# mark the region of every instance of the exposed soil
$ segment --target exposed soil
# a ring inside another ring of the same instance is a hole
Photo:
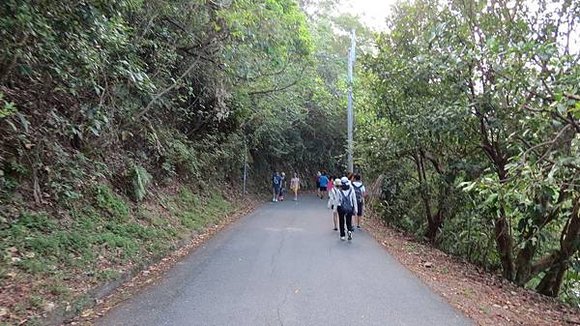
[[[449,255],[429,245],[418,242],[415,238],[387,226],[377,218],[368,219],[364,226],[385,248],[392,255],[403,265],[412,272],[437,293],[441,295],[451,304],[480,325],[580,325],[580,311],[570,307],[552,298],[541,295],[530,290],[518,287],[499,276],[484,271],[479,267]]]

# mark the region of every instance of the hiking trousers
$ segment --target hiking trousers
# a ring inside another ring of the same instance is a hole
[[[346,223],[346,227],[348,231],[353,231],[352,220],[353,213],[352,212],[346,213],[342,210],[341,206],[337,206],[337,210],[339,217],[339,222],[340,236],[343,237],[345,236],[345,221]]]

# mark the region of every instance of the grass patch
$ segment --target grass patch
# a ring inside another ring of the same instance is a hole
[[[198,231],[203,229],[209,225],[213,224],[232,211],[232,205],[228,202],[219,194],[213,194],[207,198],[203,198],[194,194],[188,189],[185,188],[180,191],[176,203],[175,201],[170,205],[172,212],[178,217],[181,224],[184,227],[188,230],[194,230]]]
[[[111,269],[106,269],[97,272],[96,276],[98,281],[110,281],[117,280],[121,275],[117,270]]]
[[[48,285],[47,288],[50,294],[51,294],[58,297],[68,297],[70,290],[62,281],[55,281],[55,282]]]
[[[121,222],[129,220],[129,214],[130,212],[129,207],[126,202],[118,195],[113,192],[109,187],[102,185],[97,185],[94,190],[94,195],[96,202],[97,206],[103,210],[109,213],[111,217],[120,221]]]
[[[86,286],[117,280],[121,275],[119,271],[147,264],[152,258],[162,256],[173,250],[180,239],[216,223],[233,210],[233,206],[218,193],[205,197],[192,192],[189,188],[183,187],[175,195],[159,197],[159,202],[166,210],[156,203],[152,205],[132,203],[128,198],[119,195],[105,185],[100,185],[91,190],[91,196],[82,196],[80,200],[69,207],[67,217],[61,220],[42,212],[24,212],[10,224],[0,228],[0,281],[12,281],[5,275],[16,272],[21,280],[42,280],[42,284],[34,285],[29,294],[17,304],[9,308],[12,314],[30,317],[30,311],[42,312],[44,302],[76,302],[79,306],[72,309],[84,307],[83,297],[74,298],[72,293],[78,293],[79,286]]]

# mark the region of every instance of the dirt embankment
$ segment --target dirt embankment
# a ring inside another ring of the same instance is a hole
[[[102,313],[138,289],[159,277],[176,262],[236,219],[247,214],[263,201],[252,196],[242,197],[237,194],[195,193],[188,187],[181,185],[153,189],[145,201],[136,204],[109,187],[100,185],[92,198],[82,200],[67,209],[53,210],[11,206],[11,211],[3,211],[11,221],[11,227],[0,227],[0,251],[4,253],[4,261],[0,263],[0,325],[35,325],[40,324],[57,325],[69,320],[73,322],[88,321]]]

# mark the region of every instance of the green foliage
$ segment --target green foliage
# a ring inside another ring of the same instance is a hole
[[[0,94],[0,119],[2,119],[10,116],[16,113],[18,111],[17,110],[13,102],[6,102],[4,99],[4,95],[1,91]]]
[[[505,277],[521,285],[535,286],[539,292],[554,296],[558,294],[563,278],[579,248],[577,238],[579,221],[578,146],[577,86],[580,79],[576,63],[580,54],[568,45],[576,29],[559,28],[577,21],[580,5],[567,1],[556,1],[551,6],[542,0],[535,8],[524,2],[514,2],[513,9],[504,4],[492,5],[485,1],[466,3],[420,0],[398,4],[388,22],[389,30],[377,39],[377,50],[364,57],[365,74],[362,83],[376,98],[367,100],[370,107],[360,112],[357,149],[363,169],[372,175],[383,175],[386,180],[382,203],[389,220],[396,224],[421,233],[447,250],[491,268],[500,267]]]
[[[198,231],[218,221],[224,214],[228,214],[233,208],[231,204],[218,194],[213,192],[209,198],[204,198],[192,193],[190,189],[182,188],[176,201],[175,201],[170,205],[172,213],[178,216],[180,222],[184,227]]]
[[[129,176],[132,182],[133,196],[137,201],[142,201],[147,194],[147,189],[149,185],[152,180],[152,176],[141,166],[135,165],[130,172]]]
[[[95,198],[97,207],[108,213],[110,217],[116,220],[121,221],[127,221],[129,218],[129,208],[120,196],[116,194],[108,187],[104,185],[99,185],[94,188],[94,198]]]

